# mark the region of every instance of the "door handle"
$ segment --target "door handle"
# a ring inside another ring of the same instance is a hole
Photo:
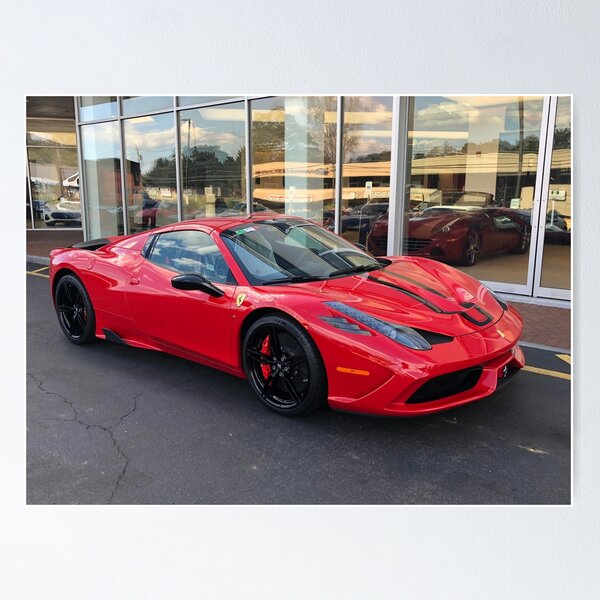
[[[141,282],[140,281],[137,277],[131,277],[129,281],[129,284],[132,285],[137,285]]]

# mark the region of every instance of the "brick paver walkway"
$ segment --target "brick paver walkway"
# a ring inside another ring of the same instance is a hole
[[[511,302],[524,318],[524,328],[522,340],[526,342],[534,343],[564,349],[571,349],[571,331],[570,326],[571,310],[566,308],[562,308],[542,306],[534,304],[526,304]]]

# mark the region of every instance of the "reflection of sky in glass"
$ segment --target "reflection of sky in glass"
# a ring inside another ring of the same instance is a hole
[[[173,105],[173,96],[133,96],[131,97],[123,96],[123,115],[131,115],[142,114],[145,112],[151,112],[156,110],[160,110],[164,108],[171,108]]]
[[[82,152],[84,160],[96,160],[110,158],[119,158],[118,131],[118,122],[110,122],[92,125],[86,125],[81,127],[81,136]]]
[[[126,158],[133,162],[140,162],[141,156],[141,173],[146,173],[152,169],[156,160],[160,158],[172,159],[175,151],[174,124],[174,113],[167,113],[158,115],[135,118],[125,121],[125,142]]]
[[[370,154],[390,151],[391,142],[392,107],[393,101],[392,97],[380,96],[366,96],[362,97],[349,97],[345,99],[344,112],[344,122],[347,135],[353,139],[353,143],[346,156],[346,160],[353,159]]]
[[[218,146],[222,152],[234,158],[245,143],[245,117],[244,102],[213,107],[181,111],[180,116],[181,148],[185,155],[188,144],[190,148],[197,146]],[[217,158],[223,162],[226,158],[217,154]]]
[[[418,96],[414,100],[414,117],[412,137],[413,143],[413,153],[425,153],[433,147],[442,146],[446,143],[458,150],[467,142],[479,144],[501,139],[514,143],[519,137],[519,97],[471,96],[460,97]],[[539,135],[541,121],[542,97],[523,97],[523,125],[526,135]]]

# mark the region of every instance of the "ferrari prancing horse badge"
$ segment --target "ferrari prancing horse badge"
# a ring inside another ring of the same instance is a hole
[[[244,301],[246,297],[246,295],[245,293],[241,293],[237,296],[236,301],[237,308],[238,307],[240,307]]]

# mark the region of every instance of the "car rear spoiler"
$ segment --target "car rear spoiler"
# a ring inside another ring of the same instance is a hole
[[[80,242],[69,247],[72,248],[89,250],[92,251],[97,250],[111,243],[111,240],[107,238],[98,238],[96,239]]]

